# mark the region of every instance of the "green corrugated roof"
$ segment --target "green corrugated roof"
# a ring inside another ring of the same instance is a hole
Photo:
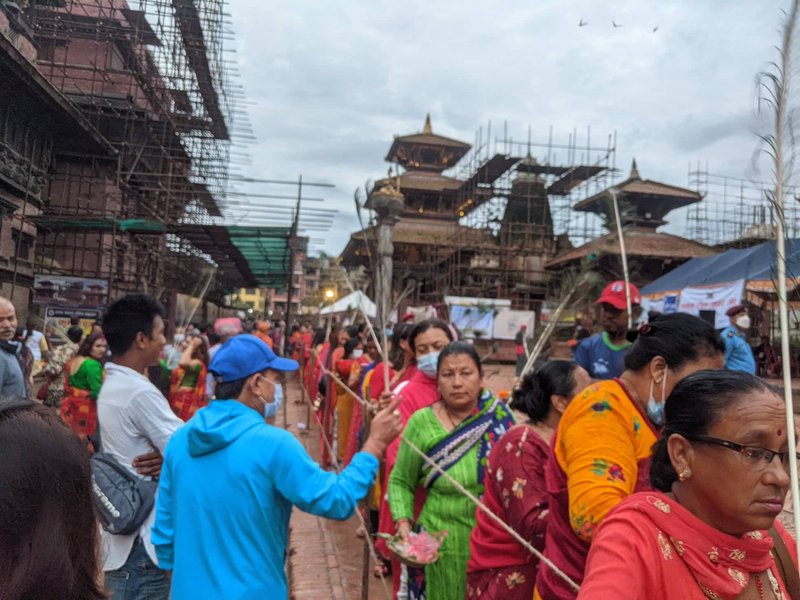
[[[219,265],[220,275],[229,287],[283,287],[287,284],[290,268],[290,251],[291,227],[259,227],[208,225],[179,225],[173,232],[210,256]]]
[[[290,266],[290,257],[289,241],[292,229],[284,227],[250,227],[228,226],[227,230],[231,241],[245,259],[255,281],[259,286],[268,287],[285,286],[288,280]]]

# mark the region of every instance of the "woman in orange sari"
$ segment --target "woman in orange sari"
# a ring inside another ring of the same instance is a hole
[[[367,363],[367,359],[364,355],[364,344],[358,336],[349,338],[344,346],[342,357],[336,364],[336,373],[341,381],[351,390],[357,390],[362,366]],[[356,401],[344,387],[340,387],[336,402],[337,444],[337,457],[340,464],[345,464],[345,459],[350,432],[352,417]]]
[[[724,345],[715,329],[703,320],[686,313],[662,315],[642,327],[625,357],[625,370],[619,378],[598,383],[587,388],[568,405],[559,423],[545,470],[550,513],[547,528],[544,555],[576,582],[581,583],[588,552],[596,531],[612,508],[635,492],[651,490],[648,480],[650,456],[664,422],[664,403],[671,390],[684,378],[698,370],[723,368]],[[535,597],[544,600],[566,600],[575,598],[576,592],[545,564],[540,564],[537,576]]]
[[[94,436],[97,430],[97,414],[96,399],[103,381],[103,363],[106,357],[107,347],[106,341],[102,333],[92,333],[81,342],[76,355],[70,360],[65,369],[64,398],[61,404],[61,417],[73,431],[85,440]]]
[[[291,333],[289,341],[289,348],[287,354],[289,354],[292,359],[299,362],[302,355],[303,347],[303,339],[299,325],[293,325],[291,329]]]
[[[168,399],[173,412],[184,421],[188,421],[201,408],[207,405],[208,401],[206,390],[207,366],[209,361],[208,354],[208,346],[203,338],[198,335],[190,336],[187,346],[182,353],[178,367],[172,373],[170,379],[170,388]]]

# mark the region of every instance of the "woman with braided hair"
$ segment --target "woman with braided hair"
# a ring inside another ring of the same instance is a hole
[[[488,457],[484,483],[485,490],[483,500],[489,509],[541,552],[544,548],[544,540],[548,519],[548,501],[544,472],[550,450],[551,438],[570,400],[593,382],[586,370],[574,363],[563,360],[552,360],[524,376],[521,386],[515,390],[510,407],[527,416],[527,421],[511,428],[495,445]],[[528,600],[532,598],[539,561],[482,511],[477,511],[477,524],[470,538],[470,558],[467,569],[467,599],[498,600]]]

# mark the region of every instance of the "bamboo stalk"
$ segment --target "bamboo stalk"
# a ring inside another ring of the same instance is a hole
[[[786,233],[785,190],[787,179],[791,174],[794,152],[791,113],[789,105],[789,94],[792,72],[791,62],[795,30],[800,9],[800,0],[793,0],[783,25],[780,52],[780,64],[772,63],[773,72],[761,72],[758,79],[759,91],[759,104],[763,102],[774,110],[774,134],[761,136],[762,141],[767,145],[769,155],[773,162],[773,173],[775,185],[771,198],[775,211],[775,247],[777,267],[778,318],[781,335],[781,356],[786,419],[786,435],[791,445],[795,439],[794,412],[794,401],[792,394],[791,354],[789,344],[789,315],[786,282]],[[796,548],[800,554],[800,488],[798,484],[798,468],[796,452],[789,452],[789,473],[791,486]],[[784,156],[787,141],[791,147],[788,158]]]
[[[788,302],[786,280],[786,265],[785,240],[786,236],[784,202],[785,184],[788,175],[784,158],[785,135],[791,136],[791,131],[785,132],[784,127],[790,127],[788,110],[791,73],[791,58],[793,41],[800,5],[799,0],[793,0],[790,10],[787,14],[783,30],[782,46],[780,50],[781,62],[777,73],[768,78],[773,86],[772,92],[775,115],[775,129],[772,141],[772,157],[774,161],[775,190],[773,200],[776,210],[776,242],[779,314],[781,337],[782,369],[786,415],[787,437],[791,444],[795,439],[795,430],[789,335]],[[800,488],[798,484],[798,464],[795,452],[789,452],[789,463],[796,548],[800,555]]]
[[[625,283],[625,289],[627,313],[628,330],[633,328],[632,302],[630,291],[630,279],[628,267],[626,248],[618,202],[618,190],[612,187],[609,191],[611,195],[614,212],[619,243],[621,260],[623,269],[623,276]]]
[[[544,330],[537,340],[527,359],[524,367],[520,376],[524,376],[533,366],[541,353],[546,343],[551,336],[564,312],[570,304],[574,296],[581,286],[588,285],[591,279],[588,273],[584,273],[576,280],[574,284],[569,290],[556,310],[551,316]]]

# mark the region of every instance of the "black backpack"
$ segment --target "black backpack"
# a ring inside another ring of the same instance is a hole
[[[141,478],[133,474],[125,468],[110,454],[103,452],[97,452],[90,459],[92,499],[102,526],[107,532],[117,535],[131,534],[137,531],[153,509],[158,482],[150,479]]]

